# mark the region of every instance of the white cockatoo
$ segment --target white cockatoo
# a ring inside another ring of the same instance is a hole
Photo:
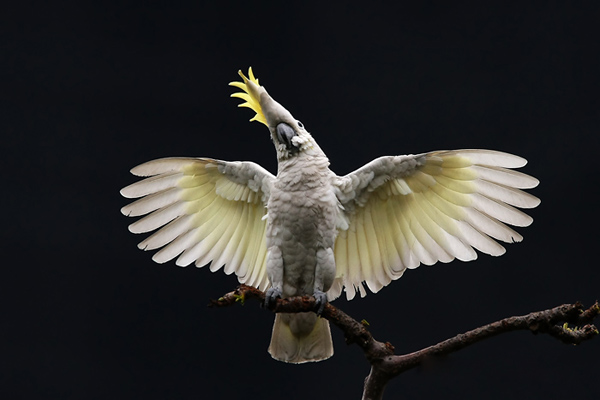
[[[236,274],[240,282],[266,291],[266,301],[300,295],[314,295],[321,308],[344,291],[348,299],[367,295],[364,285],[374,293],[398,278],[408,269],[456,259],[467,261],[478,258],[475,249],[496,257],[506,251],[496,240],[510,243],[521,241],[522,236],[506,225],[528,226],[533,219],[516,208],[534,208],[540,203],[539,199],[521,190],[536,187],[539,180],[511,169],[525,166],[526,160],[515,155],[489,150],[437,151],[414,155],[379,157],[348,175],[340,176],[329,170],[329,160],[300,121],[272,98],[249,69],[248,77],[239,72],[243,81],[229,84],[243,90],[232,95],[245,101],[239,106],[251,108],[256,114],[250,121],[259,121],[268,127],[277,152],[278,168],[276,176],[253,162],[231,162],[205,158],[164,158],[142,164],[130,170],[135,176],[148,177],[121,190],[123,197],[140,199],[122,208],[122,213],[133,217],[149,214],[128,226],[132,233],[155,232],[137,246],[144,250],[160,249],[152,259],[161,264],[176,258],[176,265],[201,267],[210,263],[210,270]],[[324,360],[333,355],[333,348],[328,321],[309,311],[308,313],[276,315],[269,352],[277,360],[293,363]]]

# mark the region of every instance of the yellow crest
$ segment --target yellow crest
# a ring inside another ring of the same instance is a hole
[[[257,121],[267,125],[266,119],[262,111],[259,100],[257,96],[256,90],[251,90],[249,87],[249,81],[259,87],[261,86],[253,74],[251,66],[248,71],[249,79],[243,74],[241,70],[237,72],[243,80],[243,82],[233,82],[229,83],[230,86],[234,86],[244,91],[242,92],[237,92],[232,94],[231,97],[236,97],[246,101],[243,103],[238,105],[238,107],[246,107],[251,109],[257,113],[250,121]]]

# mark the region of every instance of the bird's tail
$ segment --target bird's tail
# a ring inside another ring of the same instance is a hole
[[[272,335],[271,342],[268,350],[272,357],[277,360],[290,363],[300,363],[321,361],[333,356],[333,345],[330,330],[329,323],[326,319],[317,317],[316,313],[310,312],[292,314],[280,313],[276,314]]]

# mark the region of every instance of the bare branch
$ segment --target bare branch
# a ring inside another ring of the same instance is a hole
[[[348,344],[356,343],[362,349],[371,366],[371,371],[366,379],[362,398],[373,400],[382,399],[384,390],[388,381],[401,373],[418,366],[430,358],[449,354],[485,339],[504,333],[517,330],[529,330],[535,334],[545,333],[565,343],[577,345],[598,335],[599,331],[591,322],[600,314],[600,306],[598,302],[584,311],[581,303],[567,304],[546,310],[530,313],[526,315],[506,318],[469,331],[413,353],[402,355],[395,355],[393,346],[389,343],[383,343],[375,340],[365,326],[329,303],[321,315],[342,330]],[[298,312],[315,311],[317,307],[315,300],[311,295],[278,300],[270,309],[274,312],[294,313]],[[253,298],[264,301],[264,292],[249,286],[241,285],[235,291],[228,293],[219,299],[211,302],[210,306],[220,307],[227,306]]]

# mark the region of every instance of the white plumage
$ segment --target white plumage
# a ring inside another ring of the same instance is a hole
[[[148,162],[132,169],[132,174],[146,178],[121,190],[123,197],[140,198],[120,210],[127,216],[145,216],[129,226],[132,233],[155,232],[138,245],[143,250],[161,249],[152,258],[160,264],[175,259],[178,266],[210,264],[211,272],[223,268],[227,274],[235,273],[241,282],[267,291],[267,302],[279,296],[313,295],[323,303],[336,298],[344,291],[348,300],[367,293],[363,284],[374,293],[402,275],[406,269],[457,259],[467,261],[478,258],[475,249],[496,257],[506,251],[496,240],[509,243],[521,241],[523,237],[508,226],[528,226],[533,219],[517,208],[535,208],[540,202],[538,198],[521,190],[537,187],[538,179],[513,170],[527,164],[525,159],[510,154],[487,150],[439,151],[415,155],[381,157],[345,176],[337,176],[329,168],[328,159],[302,124],[269,96],[249,70],[249,78],[231,84],[245,91],[232,95],[246,101],[241,106],[255,110],[254,119],[268,126],[276,148],[278,159],[278,175],[273,175],[253,162],[229,162],[204,158],[168,158]],[[276,315],[269,352],[278,360],[296,363],[322,360],[334,354],[328,322],[313,313]]]

